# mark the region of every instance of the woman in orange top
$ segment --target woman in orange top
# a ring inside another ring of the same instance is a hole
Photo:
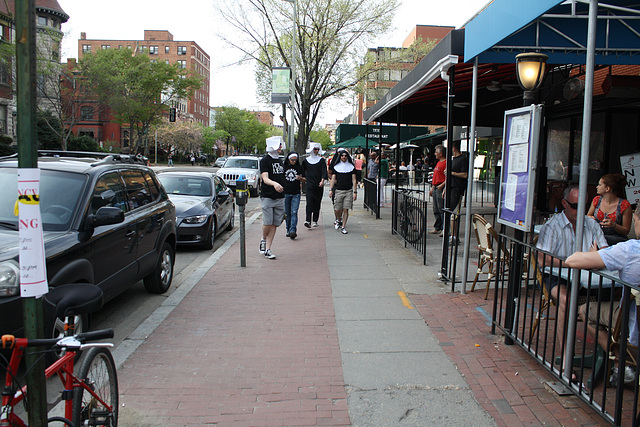
[[[624,176],[620,174],[607,174],[600,179],[596,189],[598,195],[593,200],[589,208],[587,215],[595,219],[600,223],[608,243],[612,245],[626,240],[631,226],[631,218],[632,214],[629,201],[624,198],[624,189],[626,185],[626,180]]]

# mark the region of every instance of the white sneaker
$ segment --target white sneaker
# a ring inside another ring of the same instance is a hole
[[[269,249],[268,249],[264,252],[264,256],[269,259],[276,259],[276,255],[272,253],[273,252]]]
[[[339,220],[335,220],[334,223],[334,227],[337,231],[338,230],[341,228],[342,224],[343,223]]]
[[[264,255],[266,250],[266,240],[262,239],[260,242],[259,250],[260,254]]]
[[[343,226],[341,229],[341,233],[344,234],[348,234],[348,232]]]
[[[318,227],[318,223],[317,222],[313,222],[312,226],[314,227]]]
[[[306,221],[305,220],[304,225],[306,228],[311,228],[311,226],[310,222]]]

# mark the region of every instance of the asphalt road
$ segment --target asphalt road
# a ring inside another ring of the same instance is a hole
[[[99,311],[92,315],[90,329],[114,328],[115,336],[112,341],[116,347],[125,339],[179,287],[185,279],[231,236],[237,231],[239,222],[238,218],[239,214],[237,207],[234,230],[224,232],[218,236],[213,249],[206,250],[188,246],[178,246],[174,270],[174,279],[169,291],[162,295],[148,293],[140,281],[117,297],[110,301]],[[156,171],[169,169],[173,170],[198,171],[208,171],[215,172],[218,168],[188,166],[170,168],[164,167],[153,167]],[[250,198],[245,209],[245,214],[248,218],[253,214],[255,209],[260,209],[259,198]]]

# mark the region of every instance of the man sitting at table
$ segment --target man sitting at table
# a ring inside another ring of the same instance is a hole
[[[597,251],[581,252],[576,252],[566,259],[566,264],[572,268],[587,269],[599,269],[606,268],[610,270],[619,272],[620,279],[633,285],[640,285],[640,240],[631,239]],[[621,303],[626,295],[623,295],[623,299],[613,305],[614,314],[610,317],[611,303],[601,304],[599,320],[597,317],[597,302],[589,303],[588,333],[595,338],[596,334],[595,327],[599,325],[610,329],[609,318],[616,319]],[[631,290],[635,299],[631,305],[629,313],[629,341],[633,346],[638,346],[640,333],[637,320],[636,307],[640,302],[639,291]],[[608,333],[602,332],[598,334],[598,343],[602,349],[606,349],[609,337]],[[640,237],[640,205],[635,212],[635,235]],[[582,304],[579,309],[581,317],[586,319],[587,304]],[[625,375],[625,384],[633,381],[633,375]],[[625,287],[623,293],[630,289]]]
[[[564,191],[563,198],[561,202],[564,209],[561,213],[554,215],[541,229],[538,237],[537,248],[552,254],[554,259],[539,251],[538,262],[540,267],[552,267],[552,275],[546,275],[545,284],[551,297],[558,305],[556,342],[562,347],[562,338],[564,334],[565,316],[569,292],[566,280],[559,277],[559,269],[568,267],[562,260],[572,254],[575,248],[576,226],[579,191],[577,185],[570,185]],[[600,226],[594,219],[585,216],[583,230],[582,250],[586,252],[592,248],[597,249],[607,247],[607,242]]]

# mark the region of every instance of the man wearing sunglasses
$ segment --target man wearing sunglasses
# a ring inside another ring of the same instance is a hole
[[[562,203],[564,210],[554,216],[544,224],[540,231],[536,247],[553,255],[553,258],[539,251],[538,262],[540,269],[553,266],[551,275],[545,274],[545,285],[551,297],[558,304],[557,327],[557,341],[560,346],[564,334],[565,316],[569,294],[568,283],[558,275],[559,268],[570,268],[562,260],[574,253],[575,249],[577,214],[579,190],[577,185],[569,185],[564,191]],[[607,242],[600,226],[594,219],[585,215],[583,230],[583,239],[581,247],[583,252],[600,249],[608,246]]]

